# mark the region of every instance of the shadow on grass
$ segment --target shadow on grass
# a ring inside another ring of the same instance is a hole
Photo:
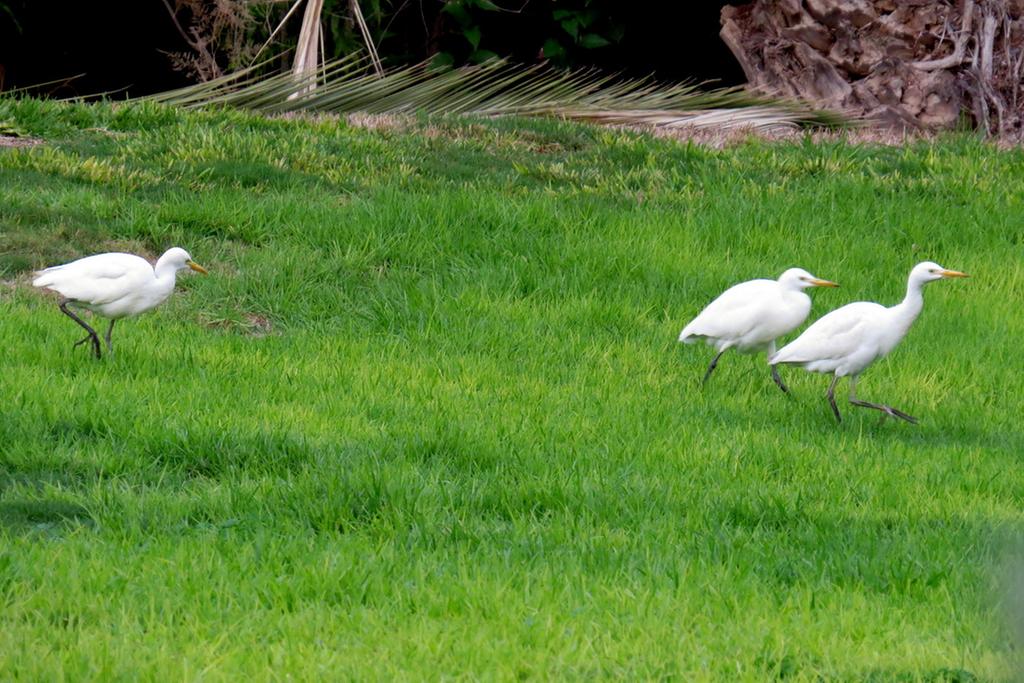
[[[42,491],[48,486],[55,486],[67,490],[81,489],[88,485],[101,479],[104,473],[90,464],[54,462],[39,460],[20,464],[3,463],[8,470],[0,474],[0,495],[10,488],[21,487],[33,491]]]
[[[219,478],[238,470],[265,475],[292,472],[317,461],[323,454],[322,450],[301,435],[258,431],[250,433],[228,429],[222,430],[171,428],[149,434],[140,442],[132,443],[133,439],[126,440],[127,448],[137,448],[142,460],[187,477]]]
[[[752,405],[759,401],[767,401],[768,410],[762,413],[753,412],[744,407],[712,404],[709,413],[722,426],[746,425],[746,427],[767,430],[777,429],[785,421],[787,426],[838,436],[860,434],[877,442],[879,446],[897,442],[914,448],[942,448],[952,446],[975,449],[999,449],[1017,451],[1024,449],[1024,430],[993,430],[990,424],[961,423],[957,424],[939,412],[899,405],[919,419],[919,424],[913,425],[874,410],[850,405],[845,399],[837,400],[842,416],[842,423],[837,423],[830,409],[825,394],[793,393],[787,396],[764,388],[761,395],[751,399]]]
[[[765,653],[757,658],[757,663],[765,675],[765,680],[829,680],[830,668],[823,665],[813,657],[802,657],[789,653],[778,656],[774,656],[769,653]],[[881,670],[872,670],[864,672],[862,680],[866,683],[974,683],[979,680],[972,672],[961,668],[942,667],[928,672]]]
[[[96,522],[84,506],[66,501],[6,501],[0,502],[0,528],[16,533],[25,533],[45,531],[55,531],[77,526],[94,527]]]
[[[308,440],[301,434],[208,427],[204,425],[178,424],[151,426],[145,429],[133,427],[127,430],[117,428],[90,414],[82,414],[63,418],[37,430],[29,438],[42,436],[41,441],[51,448],[89,446],[113,450],[119,456],[104,463],[103,472],[109,475],[139,472],[141,464],[146,469],[158,469],[161,480],[169,473],[183,476],[216,478],[238,469],[261,474],[279,474],[299,469],[323,456],[323,449]],[[0,486],[5,478],[0,474]]]

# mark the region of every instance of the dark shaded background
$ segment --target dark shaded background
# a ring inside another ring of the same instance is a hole
[[[39,88],[39,95],[66,96],[107,92],[112,98],[147,94],[186,85],[191,79],[172,68],[166,52],[188,50],[160,0],[1,0],[0,5],[0,91],[58,80],[62,82]],[[594,2],[625,29],[621,42],[597,49],[571,53],[572,66],[592,65],[637,76],[653,74],[664,80],[717,80],[722,86],[742,83],[742,71],[718,36],[720,8],[728,2],[697,0],[693,2]],[[392,26],[391,36],[382,43],[382,50],[393,62],[419,59],[432,50],[446,50],[459,57],[466,41],[450,26],[441,26],[449,18],[439,12],[440,0],[412,0]],[[522,62],[536,62],[541,44],[553,28],[537,18],[550,16],[554,0],[530,0],[521,13],[495,12],[480,16],[485,48]],[[298,29],[298,20],[293,18],[294,31]]]
[[[155,92],[187,84],[188,80],[183,75],[172,70],[168,58],[161,50],[184,50],[186,47],[160,0],[5,0],[4,4],[11,10],[10,14],[0,13],[0,65],[3,91],[86,74],[68,84],[45,86],[39,93],[66,96],[119,90],[122,97],[126,92],[136,95]]]

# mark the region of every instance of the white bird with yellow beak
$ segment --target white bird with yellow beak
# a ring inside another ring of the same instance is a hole
[[[706,382],[716,367],[719,359],[727,350],[734,348],[741,353],[766,352],[769,359],[775,352],[776,339],[794,330],[806,320],[811,308],[811,298],[802,290],[815,286],[837,287],[837,283],[817,278],[801,268],[789,268],[777,280],[759,279],[740,283],[728,289],[712,302],[682,330],[678,341],[688,344],[703,340],[718,351],[704,375],[702,383]],[[789,391],[773,366],[771,372],[772,378],[783,392]]]
[[[96,359],[101,357],[100,343],[96,331],[71,310],[68,306],[84,308],[111,321],[105,337],[108,352],[112,355],[111,335],[115,322],[121,318],[137,315],[153,309],[165,301],[173,291],[178,270],[189,269],[206,274],[206,269],[194,262],[186,250],[175,247],[165,252],[154,266],[140,256],[124,253],[107,253],[90,256],[65,264],[45,269],[37,273],[32,285],[58,292],[62,297],[59,307],[63,313],[87,330],[89,336],[79,341],[75,346],[91,340]]]
[[[946,269],[933,262],[923,262],[916,265],[910,273],[905,297],[901,303],[889,308],[873,302],[857,302],[849,304],[829,313],[814,323],[797,338],[778,351],[769,361],[773,368],[780,363],[798,365],[811,372],[835,374],[827,392],[828,400],[838,422],[842,419],[834,398],[834,391],[839,379],[845,376],[851,376],[849,402],[856,406],[871,408],[915,424],[917,419],[891,406],[859,400],[856,396],[856,386],[859,375],[875,361],[888,355],[906,335],[923,308],[923,286],[938,279],[968,277],[965,273]]]

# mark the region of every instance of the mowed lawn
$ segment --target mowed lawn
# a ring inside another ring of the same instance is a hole
[[[750,143],[719,151],[627,132],[550,122],[411,119],[357,127],[333,118],[273,120],[226,112],[184,114],[152,106],[88,106],[0,100],[0,122],[46,144],[0,152],[0,679],[141,680],[674,678],[683,681],[998,681],[1016,678],[1014,619],[1024,616],[1024,425],[1024,152],[999,151],[964,135],[902,148],[863,147],[840,142]],[[853,300],[900,301],[911,266],[926,258],[974,277],[928,285],[924,312],[896,353],[863,375],[860,397],[892,404],[922,419],[919,427],[890,420],[840,401],[846,420],[837,426],[823,396],[829,378],[784,367],[792,399],[775,388],[762,357],[725,355],[705,389],[699,383],[713,350],[676,343],[680,328],[727,285],[801,266],[842,288],[812,291],[812,319]],[[125,250],[154,257],[170,246],[184,246],[211,275],[184,274],[167,305],[115,329],[116,356],[97,362],[76,342],[81,331],[29,283],[31,270],[100,251]]]

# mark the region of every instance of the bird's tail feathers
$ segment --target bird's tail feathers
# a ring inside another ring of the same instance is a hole
[[[787,364],[797,364],[805,361],[795,357],[793,355],[785,346],[769,358],[768,363],[770,365]]]
[[[693,320],[683,328],[679,336],[678,341],[688,344],[695,343],[706,338],[706,335],[702,334],[700,330],[696,320]]]
[[[694,332],[688,327],[683,329],[679,336],[678,341],[687,344],[692,344],[705,339],[705,336]]]

